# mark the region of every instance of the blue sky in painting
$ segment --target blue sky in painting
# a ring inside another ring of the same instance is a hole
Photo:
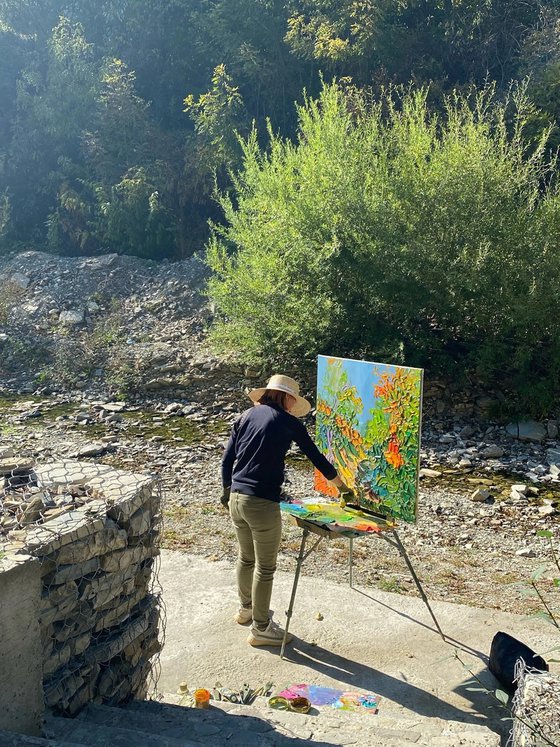
[[[319,355],[318,360],[317,398],[325,398],[323,384],[330,360],[342,361],[343,370],[347,373],[350,385],[356,387],[359,396],[363,402],[364,408],[359,420],[359,430],[364,435],[370,416],[370,411],[374,406],[376,398],[374,392],[376,385],[384,373],[394,373],[398,366],[372,362],[337,358],[333,356],[325,356]]]

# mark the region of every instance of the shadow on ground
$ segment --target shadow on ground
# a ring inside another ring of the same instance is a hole
[[[295,639],[286,650],[285,659],[302,665],[347,684],[350,689],[363,689],[374,692],[386,699],[392,701],[421,716],[431,718],[435,715],[440,719],[484,726],[499,734],[504,734],[509,728],[500,721],[503,713],[497,713],[489,696],[483,692],[473,692],[465,690],[473,678],[466,672],[465,682],[455,689],[457,693],[471,701],[476,713],[463,710],[408,682],[404,674],[401,679],[388,675],[374,668],[338,655],[329,650]],[[492,689],[497,685],[488,682],[488,689]],[[454,659],[453,651],[450,651],[450,661]]]

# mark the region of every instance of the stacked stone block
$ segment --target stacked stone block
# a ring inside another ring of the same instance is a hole
[[[95,498],[81,506],[31,528],[26,532],[24,552],[38,559],[41,565],[42,595],[39,618],[43,647],[43,684],[46,706],[60,713],[74,715],[88,702],[117,705],[132,697],[145,698],[152,664],[151,659],[161,649],[158,636],[159,596],[154,591],[154,564],[159,553],[160,499],[155,478],[125,472],[100,465],[73,463],[55,463],[35,470],[37,485],[50,491],[73,485],[86,485]]]

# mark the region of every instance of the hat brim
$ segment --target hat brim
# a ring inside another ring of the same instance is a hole
[[[292,393],[285,392],[295,399],[297,400],[294,406],[290,409],[290,413],[296,417],[303,417],[309,413],[311,409],[311,405],[305,398],[291,394]],[[266,386],[252,390],[248,395],[253,403],[257,403],[267,389]],[[282,390],[274,390],[277,391],[284,391]]]

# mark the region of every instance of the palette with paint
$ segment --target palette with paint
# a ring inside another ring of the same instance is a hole
[[[283,698],[289,701],[298,698],[306,698],[312,706],[319,707],[329,706],[336,709],[348,711],[354,711],[374,714],[378,712],[379,703],[381,699],[376,693],[363,693],[309,684],[299,684],[290,686],[281,692],[278,697]]]
[[[336,503],[315,498],[304,498],[304,499],[292,502],[284,502],[280,504],[283,512],[300,519],[309,521],[323,526],[330,531],[345,535],[349,535],[379,533],[395,525],[385,520],[375,518],[365,512],[347,507],[342,507]]]

